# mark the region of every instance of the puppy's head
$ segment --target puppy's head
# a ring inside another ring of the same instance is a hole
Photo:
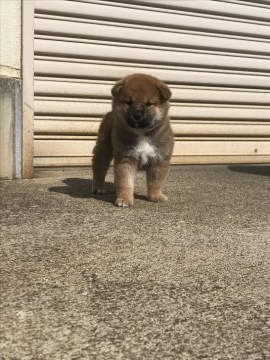
[[[134,130],[147,130],[158,126],[162,121],[166,119],[168,113],[169,105],[168,101],[171,96],[171,92],[167,85],[153,76],[141,74],[132,74],[116,82],[112,89],[113,101],[113,109],[116,113],[120,121],[124,121],[128,126],[130,128]]]

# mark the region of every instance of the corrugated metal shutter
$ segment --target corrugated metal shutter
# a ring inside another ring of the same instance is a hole
[[[91,154],[100,120],[103,114],[110,109],[110,89],[115,80],[133,72],[149,73],[166,81],[171,87],[173,94],[171,116],[176,140],[173,163],[228,162],[270,162],[270,5],[270,1],[203,1],[168,0],[122,1],[81,1],[35,0],[35,166],[58,166],[89,165]]]

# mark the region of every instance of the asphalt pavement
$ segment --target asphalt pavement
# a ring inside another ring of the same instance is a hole
[[[157,359],[270,360],[270,165],[236,166],[180,166],[172,168],[165,187],[168,202],[158,204],[147,201],[145,178],[143,172],[137,176],[135,201],[133,208],[123,209],[114,206],[113,173],[109,173],[107,180],[108,194],[101,196],[90,194],[91,171],[60,171],[56,174],[48,172],[40,178],[0,182],[1,205],[0,262],[1,281],[0,338],[0,360],[55,360],[104,359],[145,360]]]

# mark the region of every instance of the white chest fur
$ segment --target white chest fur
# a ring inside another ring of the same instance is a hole
[[[139,162],[140,166],[144,166],[148,163],[150,162],[154,162],[159,159],[160,156],[158,152],[156,147],[152,144],[151,143],[147,137],[143,136],[140,136],[137,144],[131,152],[131,155],[136,158]]]

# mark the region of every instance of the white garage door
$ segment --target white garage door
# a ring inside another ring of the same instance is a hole
[[[145,72],[158,77],[167,82],[173,93],[171,116],[176,141],[173,159],[175,163],[270,162],[270,1],[264,1],[158,0],[111,1],[93,0],[61,1],[35,0],[35,138],[34,142],[35,166],[89,166],[91,154],[102,115],[110,110],[110,90],[115,80],[133,72]]]

